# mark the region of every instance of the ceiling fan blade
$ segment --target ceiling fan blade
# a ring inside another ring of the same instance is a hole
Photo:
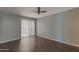
[[[48,11],[46,11],[40,11],[40,13],[44,13]]]
[[[40,11],[40,13],[44,13],[48,11]],[[38,11],[33,11],[36,13],[38,13]]]

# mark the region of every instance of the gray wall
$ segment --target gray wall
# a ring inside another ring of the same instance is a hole
[[[53,20],[58,18],[54,15],[52,16],[48,16],[44,18],[37,19],[37,34],[41,36],[51,37],[52,38],[56,38],[57,32],[56,33],[57,29],[57,20]]]
[[[52,39],[53,40],[57,40],[58,41],[67,43],[77,45],[79,46],[79,8],[77,8],[72,10],[71,10],[60,13],[54,15],[50,15],[42,18],[39,18],[37,21],[37,32],[38,36],[40,36]]]
[[[8,14],[4,14],[0,13],[0,42],[4,42],[9,40],[13,40],[21,38],[21,22],[20,17],[19,17],[15,15]]]

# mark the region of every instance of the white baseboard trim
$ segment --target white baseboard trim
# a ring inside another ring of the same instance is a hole
[[[41,37],[49,39],[55,41],[66,44],[71,45],[77,47],[79,47],[79,45],[77,45],[70,43],[57,40],[49,37],[45,36],[38,35],[38,37]]]
[[[0,42],[0,43],[4,43],[16,40],[20,40],[22,38],[16,38],[14,39],[8,40]]]

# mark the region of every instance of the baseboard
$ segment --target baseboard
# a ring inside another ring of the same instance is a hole
[[[40,37],[45,38],[51,40],[59,42],[65,44],[77,47],[79,48],[79,45],[77,45],[70,43],[57,40],[46,36],[37,36]]]
[[[19,40],[22,38],[16,38],[14,39],[13,39],[5,41],[0,42],[0,44],[12,41]]]

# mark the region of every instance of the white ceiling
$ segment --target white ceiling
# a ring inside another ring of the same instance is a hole
[[[38,15],[32,11],[35,11],[36,9],[36,7],[0,7],[0,12],[9,13],[15,14],[18,15],[26,16],[35,18],[38,17]],[[41,10],[46,10],[48,12],[44,13],[41,13],[39,16],[39,17],[43,17],[49,15],[55,14],[58,13],[72,9],[76,8],[74,7],[41,7]]]

